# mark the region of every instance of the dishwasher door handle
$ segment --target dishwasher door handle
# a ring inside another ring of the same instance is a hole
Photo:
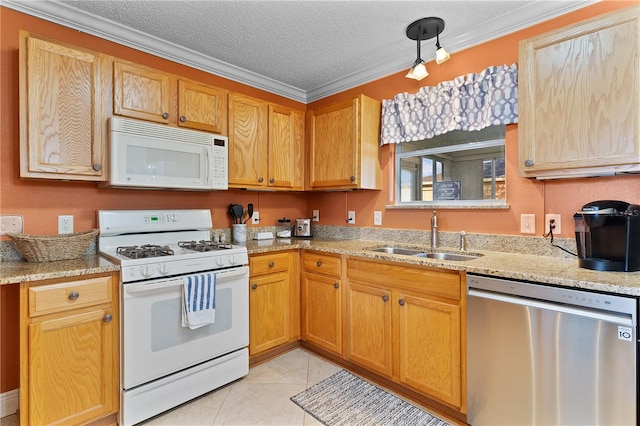
[[[494,300],[512,304],[515,304],[527,307],[537,308],[567,314],[594,319],[626,326],[630,327],[634,326],[632,317],[629,315],[622,314],[596,309],[585,309],[569,305],[551,303],[538,300],[520,297],[515,297],[503,294],[491,292],[487,292],[479,289],[469,288],[468,292],[468,296]]]

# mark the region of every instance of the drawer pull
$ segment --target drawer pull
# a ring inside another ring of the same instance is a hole
[[[338,289],[339,288],[339,284],[336,282],[337,283],[333,283],[335,284],[333,285],[335,289]]]
[[[169,114],[166,112],[165,111],[162,115],[162,118],[166,120],[167,119],[169,118]]]
[[[387,302],[389,299],[390,298],[386,295],[383,295],[382,298],[383,302]]]
[[[107,314],[103,317],[103,321],[106,323],[108,323],[112,321],[112,316],[111,314]]]
[[[254,290],[257,289],[258,285],[257,287],[257,284],[253,283],[255,284],[252,284],[251,288]]]
[[[319,259],[316,264],[318,266],[316,267],[321,267],[322,263]]]
[[[79,297],[79,293],[74,291],[69,294],[68,297],[71,300],[77,300]]]
[[[275,266],[275,262],[274,261],[270,261],[269,263],[269,267],[272,268]]]
[[[400,306],[404,306],[405,304],[405,300],[401,299],[400,299],[398,303],[399,303]]]

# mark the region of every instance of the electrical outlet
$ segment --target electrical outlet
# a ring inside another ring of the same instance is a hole
[[[23,216],[19,215],[2,215],[0,218],[0,235],[5,235],[8,233],[21,234],[23,231]]]
[[[252,217],[252,224],[259,224],[260,220],[260,218],[259,211],[254,211]]]
[[[380,211],[374,211],[373,214],[373,224],[379,226],[383,225],[382,224],[382,212]]]
[[[58,234],[69,234],[73,233],[73,216],[71,215],[59,215],[58,218]]]
[[[356,223],[355,214],[356,216],[355,211],[348,211],[348,214],[347,223],[351,224],[355,224]]]
[[[521,214],[521,233],[531,234],[535,234],[535,214]]]
[[[546,214],[545,217],[545,234],[548,234],[550,230],[550,224],[553,219],[553,233],[557,235],[561,235],[561,215],[559,214]]]
[[[313,210],[312,219],[312,221],[317,222],[319,221],[319,210]]]

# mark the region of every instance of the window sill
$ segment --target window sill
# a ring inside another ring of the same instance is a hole
[[[431,210],[436,209],[447,209],[476,210],[506,210],[510,209],[510,205],[503,202],[484,202],[462,201],[457,202],[455,201],[449,201],[447,202],[432,202],[406,203],[391,205],[386,205],[384,209],[393,210],[399,210],[426,209]]]

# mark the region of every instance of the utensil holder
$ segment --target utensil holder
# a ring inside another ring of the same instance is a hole
[[[246,224],[233,224],[232,232],[233,234],[233,241],[237,243],[244,243],[246,242],[247,234],[247,228]]]

